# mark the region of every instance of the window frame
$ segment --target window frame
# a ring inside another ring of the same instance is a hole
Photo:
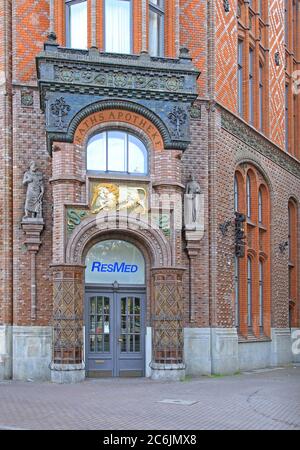
[[[96,176],[111,175],[133,177],[147,177],[149,174],[150,160],[149,162],[150,153],[145,142],[138,136],[132,132],[125,130],[121,128],[110,127],[110,128],[98,131],[89,136],[86,146],[86,173],[89,175]],[[108,132],[121,132],[126,134],[126,146],[125,150],[126,152],[126,165],[127,171],[108,170]],[[88,169],[87,165],[88,161],[87,162],[88,148],[89,142],[93,137],[105,133],[106,133],[106,170],[94,170]],[[145,163],[145,172],[128,172],[129,164],[129,136],[132,136],[137,139],[143,144],[145,152],[144,165]]]
[[[252,259],[248,254],[247,259],[247,323],[248,329],[251,329],[253,324],[253,268]]]
[[[250,219],[251,219],[252,215],[252,196],[251,181],[251,177],[249,173],[247,173],[246,182],[246,200],[247,218]]]
[[[148,23],[150,24],[150,13],[151,11],[160,16],[160,17],[162,21],[162,26],[160,31],[158,35],[159,41],[159,50],[158,55],[151,55],[150,52],[150,26],[149,24],[148,27],[148,45],[149,55],[153,57],[164,57],[165,45],[164,46],[165,30],[165,0],[157,0],[159,1],[159,5],[153,4],[151,0],[149,0],[148,4],[149,8],[149,14]]]
[[[234,264],[234,279],[235,299],[235,325],[238,329],[239,328],[240,322],[239,316],[240,310],[240,272],[239,259],[236,255],[235,257]]]
[[[264,130],[264,66],[260,61],[259,63],[259,129],[262,133]]]
[[[86,47],[83,48],[71,47],[71,26],[70,21],[71,17],[70,12],[72,4],[73,5],[82,3],[86,3],[87,11],[88,9],[88,0],[65,0],[65,31],[66,47],[68,48],[72,48],[82,50],[87,50],[88,48],[88,36],[87,38]],[[86,25],[87,29],[87,37],[88,35],[88,21]]]
[[[259,326],[262,330],[263,329],[264,323],[264,273],[265,271],[264,262],[261,258],[259,261]]]
[[[130,55],[133,54],[133,44],[134,40],[133,31],[133,1],[131,0],[117,0],[126,2],[125,1],[130,3],[130,19],[129,23],[130,41],[130,53],[114,52],[108,51],[106,48],[106,10],[107,0],[103,0],[103,18],[102,22],[103,44],[104,52],[106,53],[119,55],[118,54]]]
[[[262,225],[264,221],[263,218],[264,218],[263,203],[263,194],[261,186],[260,185],[258,192],[258,221],[259,225]]]
[[[255,50],[250,45],[249,50],[249,55],[248,53],[249,61],[249,82],[248,80],[249,86],[248,84],[249,92],[249,122],[253,127],[254,123],[254,115],[255,117],[254,110],[254,98],[255,94],[254,89],[254,76]]]
[[[244,63],[243,59],[244,57],[244,51],[245,47],[243,39],[238,39],[238,59],[237,63],[238,69],[238,75],[237,73],[238,78],[237,83],[238,81],[237,103],[238,113],[242,118],[244,115],[244,98],[243,94],[244,68]]]

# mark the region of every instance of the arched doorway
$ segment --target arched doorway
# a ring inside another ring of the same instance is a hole
[[[90,248],[86,255],[85,284],[85,304],[84,308],[85,334],[85,362],[87,377],[119,376],[145,376],[145,368],[146,293],[145,278],[145,260],[143,255],[137,247],[126,240],[114,239],[100,240]]]

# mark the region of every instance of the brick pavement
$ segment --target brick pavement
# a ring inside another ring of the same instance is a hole
[[[183,430],[196,429],[279,429],[300,430],[300,366],[292,366],[287,368],[216,378],[203,377],[182,382],[157,382],[146,379],[115,379],[87,380],[79,385],[57,385],[49,383],[23,382],[8,381],[0,383],[0,429],[109,429],[113,430],[132,429],[178,429]],[[191,401],[198,401],[190,406],[177,404],[158,403],[167,399]]]

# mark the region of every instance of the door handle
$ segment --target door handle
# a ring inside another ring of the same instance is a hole
[[[123,338],[121,337],[119,337],[118,340],[119,343],[122,343],[123,342]]]

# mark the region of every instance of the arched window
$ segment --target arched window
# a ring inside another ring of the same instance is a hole
[[[247,260],[247,323],[248,327],[252,327],[252,261],[250,257],[248,257]]]
[[[259,189],[258,196],[258,220],[261,225],[263,221],[263,200],[262,191],[263,190]]]
[[[246,188],[247,206],[247,217],[250,218],[251,216],[251,180],[249,175],[247,175],[246,184]]]
[[[90,138],[87,147],[87,171],[92,173],[111,172],[124,173],[138,175],[144,175],[148,173],[148,153],[144,144],[136,136],[122,131],[114,130],[110,130],[95,135]]]
[[[239,259],[236,255],[235,260],[235,277],[234,281],[235,285],[235,324],[237,328],[239,325]]]
[[[236,305],[235,312],[239,311],[239,321],[238,330],[241,335],[246,338],[250,336],[259,339],[263,336],[270,336],[271,332],[271,255],[270,232],[270,198],[268,186],[262,174],[251,164],[244,163],[242,167],[237,168],[235,176],[235,193],[237,180],[238,184],[239,196],[238,212],[246,216],[246,221],[244,225],[245,235],[245,247],[242,255],[236,254],[239,263],[235,262],[234,273],[235,280],[234,291]]]
[[[261,259],[259,262],[259,325],[262,329],[263,325],[263,309],[264,291],[264,271],[263,262]]]
[[[234,209],[236,213],[238,210],[239,197],[238,182],[237,176],[235,174],[234,183]]]
[[[299,295],[298,290],[298,240],[297,236],[298,222],[298,209],[296,203],[290,199],[288,207],[288,232],[289,254],[288,270],[289,272],[289,295],[290,325],[292,327],[296,327],[299,325],[298,308]]]

